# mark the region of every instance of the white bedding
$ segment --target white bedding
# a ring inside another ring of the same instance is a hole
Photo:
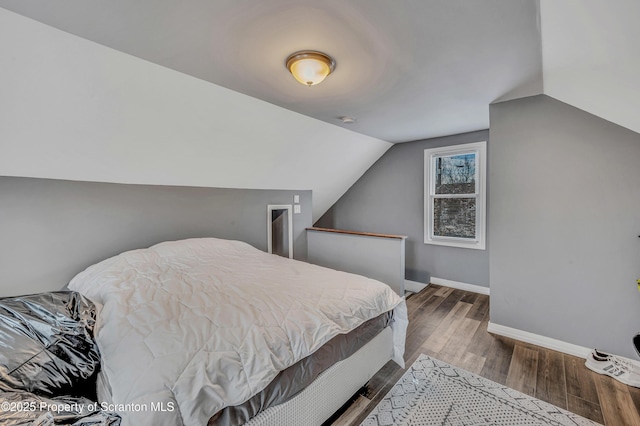
[[[405,303],[388,286],[374,280],[264,253],[243,242],[207,238],[162,243],[147,249],[130,251],[91,266],[72,280],[68,286],[103,305],[96,336],[103,360],[103,369],[111,387],[113,403],[131,405],[110,407],[122,414],[125,425],[205,425],[210,417],[225,406],[241,404],[266,386],[279,372],[312,353],[337,334],[349,332],[367,320],[395,308],[394,333],[394,360],[403,365],[404,337],[407,321]]]

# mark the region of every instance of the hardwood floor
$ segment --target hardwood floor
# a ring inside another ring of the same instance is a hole
[[[409,317],[405,357],[407,368],[423,353],[462,368],[603,424],[615,426],[640,426],[640,389],[626,386],[611,378],[594,373],[585,367],[583,359],[488,333],[487,326],[489,319],[489,297],[477,294],[435,285],[431,285],[424,290],[407,298]],[[370,381],[353,400],[325,425],[335,426],[358,425],[386,394],[405,371],[390,361]]]

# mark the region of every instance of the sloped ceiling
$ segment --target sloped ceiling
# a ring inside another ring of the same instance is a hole
[[[640,3],[636,0],[610,0],[605,2],[598,0],[541,0],[542,41],[544,70],[544,93],[559,100],[640,133],[640,85],[638,81],[640,74]]]
[[[105,182],[264,189],[313,190],[313,217],[318,218],[390,147],[390,143],[335,126],[88,41],[0,8],[0,176],[19,176]]]
[[[325,0],[321,1],[265,0],[72,0],[56,1],[26,0],[0,0],[0,6],[83,38],[317,119],[386,141],[401,142],[489,128],[488,105],[495,100],[542,93],[538,0],[402,0]],[[294,81],[283,65],[288,54],[303,49],[321,50],[335,56],[337,69],[322,85],[307,88]],[[337,118],[344,115],[356,118],[356,123],[345,125]]]

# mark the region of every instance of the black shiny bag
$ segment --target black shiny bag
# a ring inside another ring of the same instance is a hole
[[[0,389],[7,391],[20,390],[47,397],[66,395],[77,397],[86,397],[95,401],[95,378],[100,366],[100,358],[98,348],[93,337],[93,331],[96,319],[96,306],[89,300],[76,292],[60,291],[0,299]]]

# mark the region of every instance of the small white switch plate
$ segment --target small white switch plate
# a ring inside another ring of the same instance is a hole
[[[297,204],[295,204],[294,207],[294,214],[298,214],[301,213],[301,205]]]
[[[300,199],[299,195],[294,195],[294,204],[300,203]]]

